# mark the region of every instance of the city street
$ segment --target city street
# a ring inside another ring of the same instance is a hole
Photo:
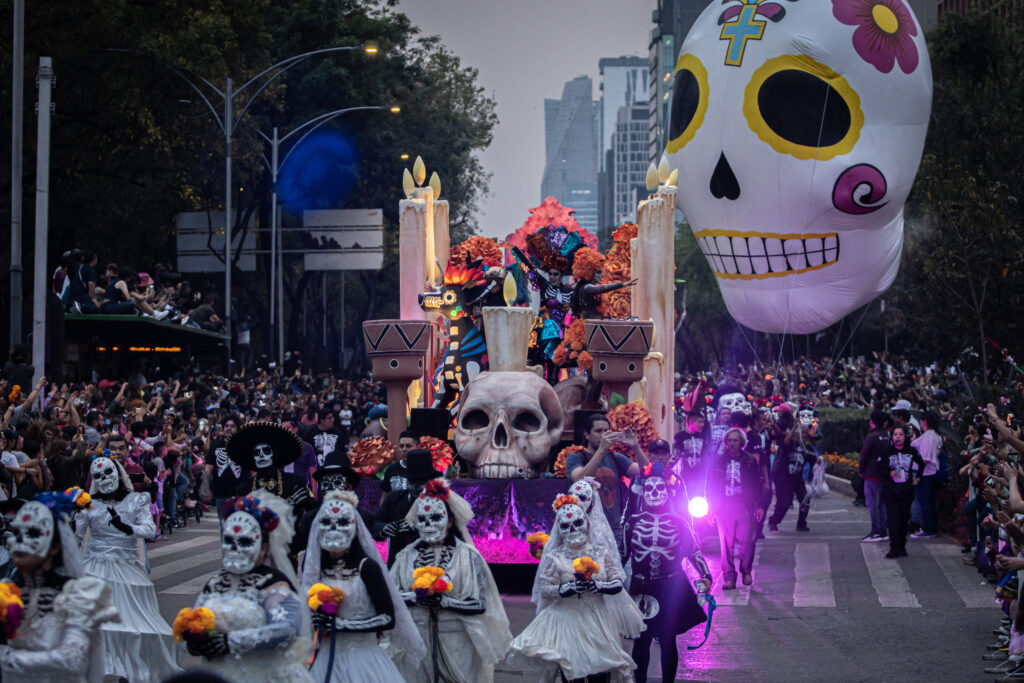
[[[835,495],[815,503],[809,519],[810,533],[795,533],[795,509],[788,514],[778,533],[759,543],[752,590],[721,591],[717,537],[706,535],[702,545],[716,576],[715,596],[719,604],[710,638],[701,649],[682,654],[678,680],[707,681],[960,681],[985,679],[982,656],[1001,615],[993,599],[993,587],[971,568],[962,565],[959,547],[944,539],[909,541],[909,557],[896,561],[885,559],[886,543],[860,544],[859,539],[868,529],[866,509],[852,506],[848,499]],[[206,514],[201,524],[175,531],[170,541],[148,544],[153,578],[164,617],[170,622],[179,609],[189,605],[220,561],[216,519]],[[514,635],[521,631],[534,614],[527,595],[504,596]],[[699,642],[704,633],[696,629],[680,639],[681,649]],[[498,670],[498,682],[526,680],[515,671]],[[662,681],[654,652],[649,681]]]

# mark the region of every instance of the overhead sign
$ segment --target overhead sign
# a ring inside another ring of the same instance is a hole
[[[224,271],[224,263],[213,254],[224,255],[225,229],[224,212],[186,212],[178,214],[176,222],[177,228],[177,266],[179,271],[188,273]],[[243,238],[237,234],[233,235],[232,246],[232,260],[240,250],[236,266],[243,271],[252,272],[256,270],[256,251],[255,213]]]
[[[303,212],[303,227],[308,230],[309,238],[304,256],[304,268],[308,271],[380,270],[383,265],[383,213],[381,209],[346,209],[342,210],[311,210]]]

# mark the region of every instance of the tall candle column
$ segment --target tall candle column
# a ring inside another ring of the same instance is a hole
[[[675,216],[677,192],[675,186],[663,185],[650,198],[640,203],[638,209],[638,234],[632,272],[639,280],[632,290],[632,314],[642,320],[651,320],[654,324],[654,339],[651,350],[644,363],[644,376],[647,381],[645,400],[659,435],[663,438],[670,438],[674,431],[673,416],[674,383],[674,250]]]

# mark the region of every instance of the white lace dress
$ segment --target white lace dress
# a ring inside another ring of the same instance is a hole
[[[211,579],[195,603],[195,607],[205,607],[213,611],[216,630],[227,633],[229,654],[205,661],[202,668],[217,674],[233,683],[314,683],[304,663],[309,654],[309,640],[301,636],[304,610],[308,609],[289,586],[280,586],[288,581],[278,572],[267,567],[257,567],[253,572],[238,576],[223,570]]]
[[[139,544],[157,533],[150,511],[148,494],[134,492],[112,505],[119,517],[133,532],[129,535],[112,525],[107,503],[94,499],[92,509],[80,511],[75,518],[76,533],[83,544],[83,561],[86,574],[103,580],[110,586],[114,603],[120,615],[120,623],[108,623],[102,626],[106,675],[121,676],[132,682],[161,681],[181,671],[177,659],[178,650],[170,626],[161,616],[154,587],[147,574]]]
[[[403,679],[397,668],[379,643],[378,631],[372,630],[360,631],[334,631],[334,659],[330,677],[331,683],[403,683]],[[372,629],[395,623],[392,616],[380,613],[374,605],[366,585],[358,569],[340,570],[322,574],[319,581],[326,585],[341,588],[345,595],[335,619],[349,628]],[[330,656],[331,640],[330,635],[320,638],[316,659],[310,671],[315,681],[326,681]]]
[[[4,683],[99,683],[104,679],[103,646],[99,625],[117,619],[117,609],[112,605],[110,589],[99,579],[87,577],[68,580],[61,586],[55,581],[31,583],[21,590],[25,609],[17,635],[5,645],[0,645],[0,669]]]
[[[412,592],[412,575],[415,568],[427,565],[439,566],[445,569],[453,585],[453,591],[443,598],[439,609],[412,604],[409,609],[427,647],[427,653],[423,660],[401,668],[401,672],[408,683],[429,683],[435,681],[433,643],[437,644],[437,664],[442,680],[451,683],[490,683],[493,679],[495,663],[504,658],[511,637],[506,616],[492,575],[485,561],[476,549],[456,538],[454,546],[444,545],[441,558],[421,559],[420,550],[425,545],[421,540],[405,548],[399,553],[391,570],[392,577],[402,593]]]
[[[540,590],[548,604],[510,645],[510,660],[514,665],[527,667],[536,680],[557,680],[559,667],[569,680],[607,672],[611,672],[611,682],[633,681],[632,672],[635,666],[629,654],[622,648],[616,620],[610,618],[606,600],[618,599],[600,592],[577,594],[564,598],[559,596],[558,589],[561,584],[575,580],[572,562],[578,557],[589,556],[601,566],[592,579],[598,582],[624,579],[621,566],[603,545],[588,545],[582,552],[562,546],[545,553],[537,578]]]

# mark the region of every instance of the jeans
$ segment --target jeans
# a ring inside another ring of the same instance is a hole
[[[922,532],[929,534],[937,534],[938,514],[936,496],[937,474],[922,476],[915,491],[915,496],[921,508]]]
[[[102,304],[99,311],[105,314],[128,314],[136,312],[136,307],[134,303],[130,301],[116,302],[111,302],[109,301]]]
[[[185,498],[190,483],[187,475],[181,472],[170,491],[170,509],[167,511],[172,524],[177,524],[178,520],[178,509],[177,511],[178,502]]]
[[[882,497],[884,482],[865,479],[864,486],[865,498],[871,521],[871,529],[870,534],[875,535],[882,536],[886,535],[887,517]]]

